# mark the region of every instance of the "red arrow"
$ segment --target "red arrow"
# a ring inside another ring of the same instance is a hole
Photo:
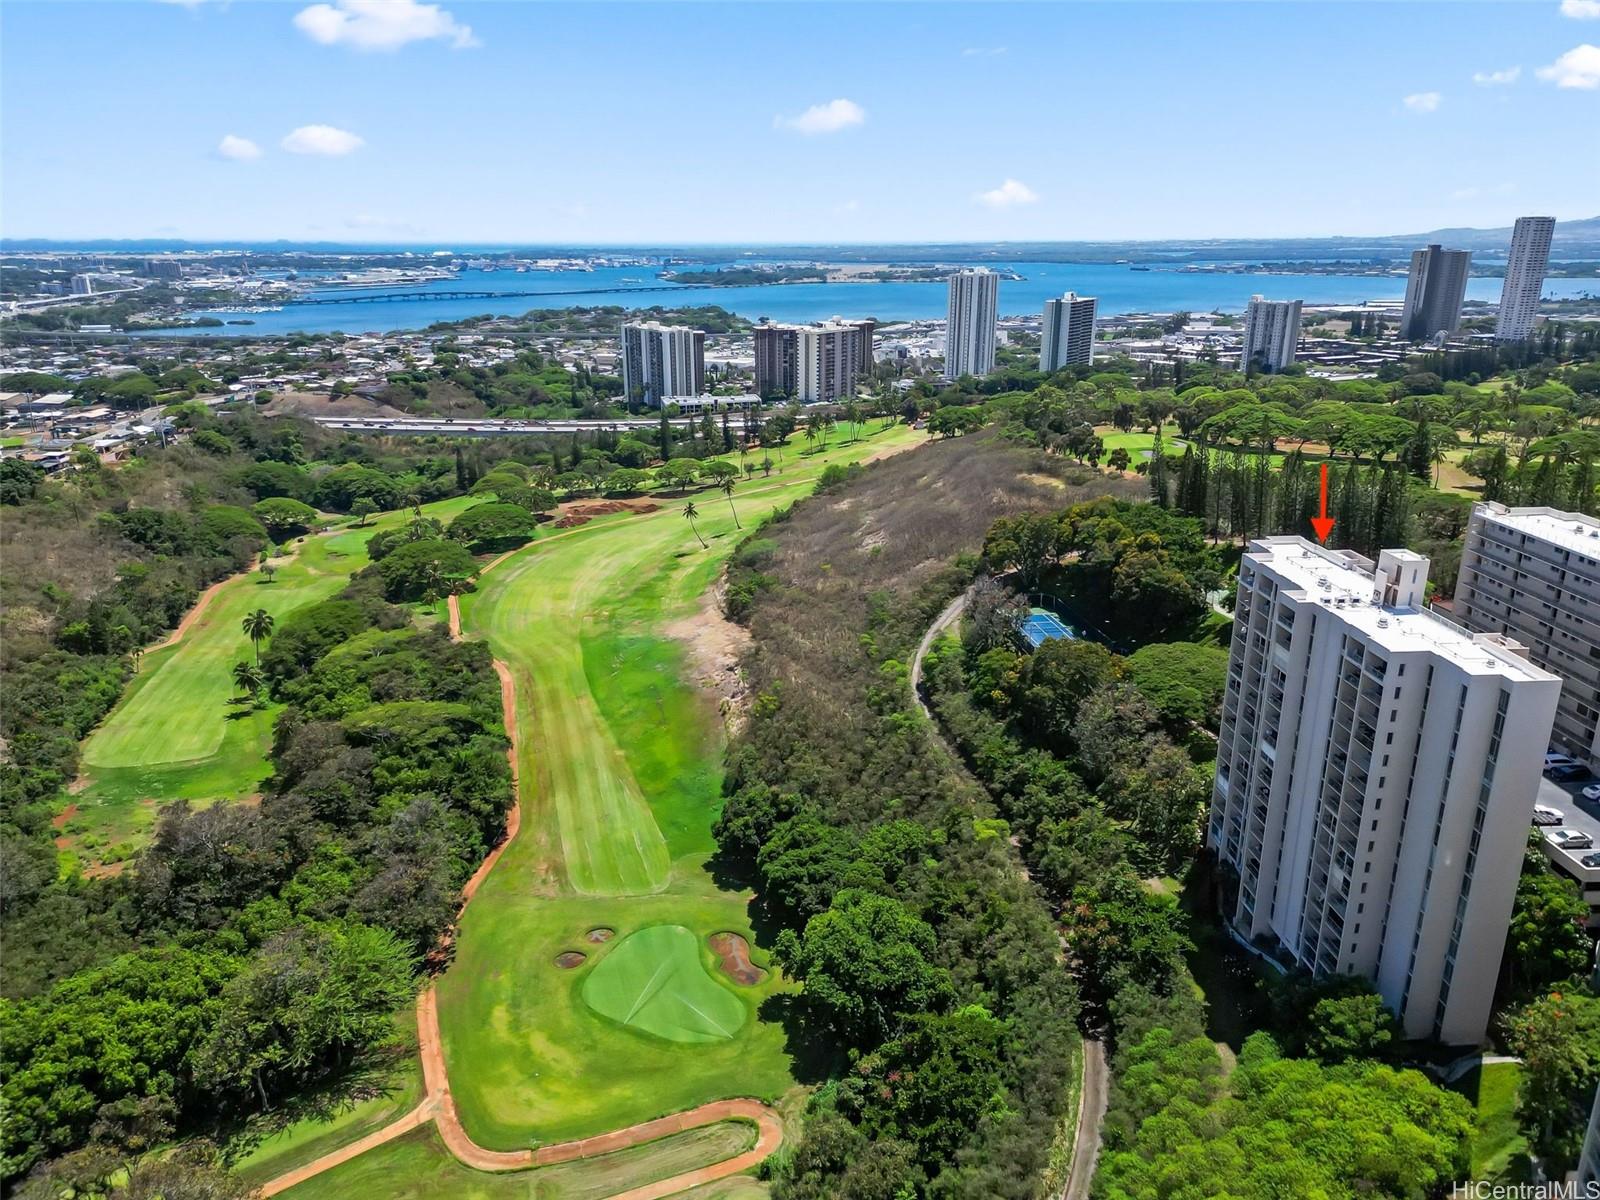
[[[1320,543],[1325,546],[1336,522],[1328,516],[1328,467],[1325,461],[1320,468],[1320,516],[1312,518],[1311,522]]]

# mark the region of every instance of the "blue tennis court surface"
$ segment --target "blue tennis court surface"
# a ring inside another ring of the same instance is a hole
[[[1032,648],[1036,648],[1047,640],[1062,638],[1074,638],[1074,633],[1055,614],[1041,608],[1034,608],[1024,620],[1021,631],[1023,636]]]

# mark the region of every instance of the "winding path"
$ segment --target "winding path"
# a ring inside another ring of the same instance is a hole
[[[484,1171],[519,1171],[604,1155],[694,1129],[735,1119],[755,1124],[758,1138],[753,1148],[721,1161],[615,1194],[606,1200],[655,1200],[751,1170],[782,1145],[784,1126],[771,1106],[749,1098],[725,1099],[590,1137],[518,1151],[493,1151],[475,1144],[461,1122],[452,1096],[439,1026],[435,992],[430,983],[418,996],[416,1010],[419,1049],[425,1085],[425,1097],[416,1107],[382,1128],[268,1181],[257,1191],[260,1198],[272,1197],[432,1121],[450,1153],[465,1166]],[[462,889],[462,912],[521,828],[517,763],[519,746],[515,717],[515,683],[508,665],[495,658],[492,663],[500,680],[503,720],[509,746],[513,802],[507,814],[506,837],[489,853]],[[461,640],[461,621],[458,597],[452,594],[447,602],[450,637]]]
[[[1083,1059],[1075,1138],[1069,1175],[1061,1194],[1062,1200],[1087,1200],[1101,1143],[1101,1127],[1107,1105],[1109,1079],[1103,1042],[1085,1037],[1081,1042]],[[961,761],[954,748],[947,742],[936,718],[921,696],[921,683],[924,658],[936,640],[959,620],[965,609],[968,593],[964,590],[943,609],[924,633],[912,658],[909,675],[913,699],[923,714],[933,725],[937,740],[957,763]]]

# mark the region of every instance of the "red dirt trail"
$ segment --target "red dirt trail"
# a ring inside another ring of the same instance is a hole
[[[432,1121],[450,1153],[465,1166],[484,1171],[513,1171],[568,1162],[622,1150],[674,1134],[729,1120],[748,1120],[758,1127],[756,1146],[734,1157],[616,1194],[607,1200],[655,1200],[753,1169],[782,1143],[785,1132],[775,1112],[763,1102],[745,1098],[721,1100],[588,1138],[542,1146],[535,1150],[495,1151],[476,1145],[461,1123],[451,1091],[438,1021],[436,993],[430,984],[419,994],[416,1008],[419,1047],[426,1096],[416,1107],[382,1128],[267,1182],[257,1192],[265,1200]],[[517,759],[519,742],[515,719],[515,683],[507,665],[498,659],[492,662],[500,679],[503,719],[508,738],[514,800],[507,817],[506,837],[492,850],[461,891],[463,911],[520,828],[520,803],[517,799]],[[461,640],[459,600],[453,595],[448,600],[450,637]]]

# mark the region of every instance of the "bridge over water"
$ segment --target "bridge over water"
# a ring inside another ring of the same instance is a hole
[[[664,284],[637,286],[615,286],[544,291],[494,290],[462,290],[458,289],[402,292],[356,292],[344,295],[303,296],[283,301],[284,305],[314,305],[400,302],[421,300],[522,299],[536,302],[539,298],[584,295],[677,292],[713,287],[709,284]]]

